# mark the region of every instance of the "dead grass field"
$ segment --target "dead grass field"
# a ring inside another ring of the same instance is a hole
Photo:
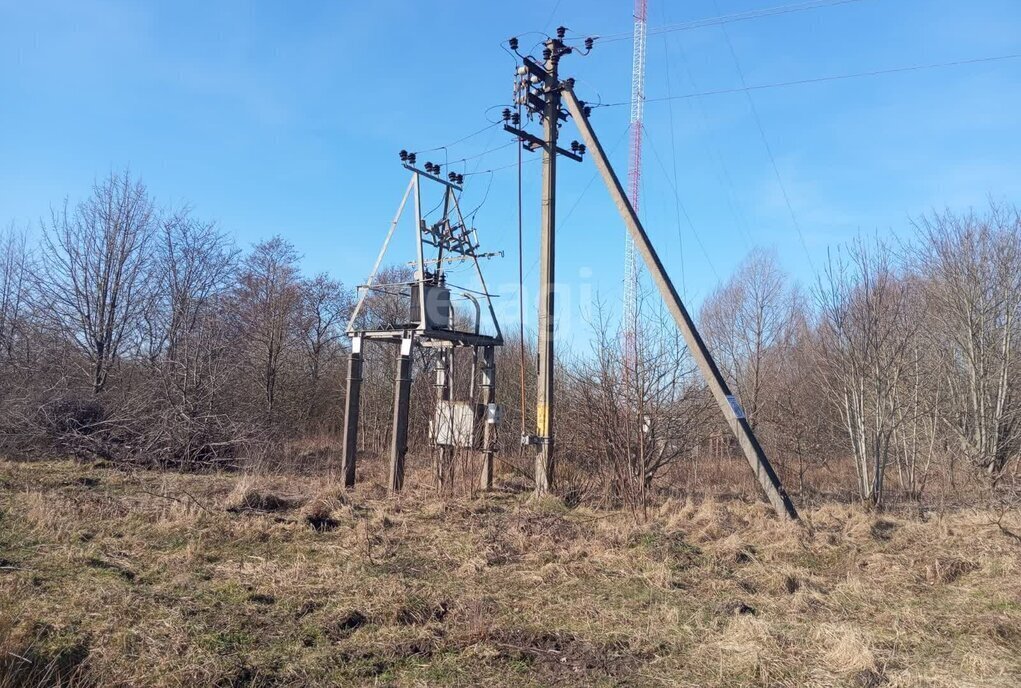
[[[550,685],[1021,686],[1021,545],[1001,533],[985,512],[964,511],[908,517],[872,515],[850,506],[827,506],[806,512],[803,527],[779,522],[764,505],[737,502],[667,503],[644,524],[635,524],[626,514],[567,508],[553,500],[534,504],[521,492],[500,492],[471,501],[438,499],[423,489],[389,501],[379,486],[367,485],[348,495],[331,480],[291,477],[201,476],[115,470],[67,463],[0,463],[0,685],[448,685],[545,686]]]

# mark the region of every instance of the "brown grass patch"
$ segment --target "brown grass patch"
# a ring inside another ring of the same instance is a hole
[[[391,500],[379,484],[361,484],[352,492],[316,475],[183,475],[81,467],[69,462],[0,464],[0,687],[19,685],[562,685],[1005,686],[1021,684],[1021,547],[997,530],[987,512],[951,511],[924,519],[904,512],[878,516],[846,503],[805,510],[804,527],[779,521],[765,505],[719,499],[665,503],[643,524],[627,515],[501,492],[470,499],[442,498],[411,480],[406,494]]]

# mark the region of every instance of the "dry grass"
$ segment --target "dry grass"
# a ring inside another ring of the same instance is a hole
[[[439,500],[426,490],[413,490],[392,501],[373,483],[347,494],[331,479],[278,476],[252,477],[134,473],[63,463],[0,463],[0,685],[515,685],[1013,686],[1021,683],[1021,546],[999,533],[985,512],[963,511],[920,517],[874,516],[848,506],[825,506],[805,513],[805,528],[779,522],[763,505],[716,501],[665,504],[644,524],[634,524],[625,514],[566,508],[555,500],[532,502],[523,493],[499,492],[474,500]]]

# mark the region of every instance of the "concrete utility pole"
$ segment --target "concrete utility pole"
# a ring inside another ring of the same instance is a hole
[[[556,37],[546,41],[542,64],[517,52],[518,40],[511,38],[508,45],[521,59],[515,90],[515,103],[542,117],[545,135],[541,139],[519,128],[520,116],[504,110],[505,130],[515,134],[527,150],[543,150],[543,202],[539,319],[539,383],[537,407],[537,437],[526,439],[541,446],[536,465],[536,494],[542,494],[552,488],[553,480],[553,431],[551,409],[553,402],[553,248],[555,221],[555,158],[560,154],[580,162],[587,149],[591,149],[598,170],[623,219],[632,240],[693,355],[701,373],[737,439],[765,494],[779,515],[796,519],[797,512],[755,436],[737,399],[733,396],[667,274],[588,120],[591,109],[575,97],[573,79],[559,80],[558,69],[560,57],[581,49],[564,44],[566,29],[560,26]],[[584,143],[572,141],[569,152],[557,146],[558,121],[568,119],[560,110],[562,100],[579,130]],[[591,52],[595,38],[585,38],[583,55]]]
[[[555,256],[556,189],[557,144],[560,112],[560,97],[558,71],[560,41],[551,39],[547,48],[550,52],[545,64],[548,75],[548,83],[543,121],[544,145],[542,155],[542,213],[539,282],[538,347],[538,376],[536,413],[539,448],[535,466],[535,491],[537,495],[546,494],[553,486],[555,465],[553,423],[554,377],[554,334]]]
[[[554,314],[555,274],[556,180],[557,156],[564,155],[580,162],[581,156],[558,147],[559,122],[567,117],[561,110],[561,85],[558,74],[559,59],[574,50],[564,44],[565,28],[559,27],[556,38],[546,40],[541,64],[528,57],[523,58],[523,64],[518,70],[519,79],[515,86],[517,103],[540,115],[543,123],[543,138],[536,137],[518,128],[521,119],[508,109],[503,112],[505,122],[513,122],[514,126],[505,123],[505,130],[515,134],[529,150],[541,149],[543,161],[539,287],[536,435],[522,440],[539,446],[535,466],[535,493],[542,496],[553,488],[555,472],[555,434],[553,430],[555,357],[554,350],[555,325]]]
[[[408,417],[412,379],[411,374],[413,340],[411,336],[407,336],[400,341],[398,369],[395,386],[393,417],[393,432],[391,454],[389,490],[393,493],[400,492],[403,486],[405,458],[407,451]]]
[[[579,101],[568,83],[563,90],[564,100],[588,149],[592,152],[594,161],[622,217],[629,232],[667,307],[673,316],[704,378],[740,445],[765,494],[778,514],[794,519],[798,518],[797,512],[749,425],[741,406],[732,394],[674,287],[623,189],[598,140]]]
[[[342,465],[345,487],[349,488],[354,487],[356,478],[356,462],[361,383],[363,366],[361,349],[362,345],[362,338],[354,335],[351,339],[351,350],[349,355],[346,402],[344,426],[344,443]]]

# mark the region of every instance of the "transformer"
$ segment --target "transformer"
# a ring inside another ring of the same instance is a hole
[[[425,303],[425,330],[449,330],[451,318],[451,303],[450,290],[443,286],[419,282],[411,284],[411,297],[409,311],[409,324],[416,326],[421,326],[420,309],[420,290],[424,289]]]

